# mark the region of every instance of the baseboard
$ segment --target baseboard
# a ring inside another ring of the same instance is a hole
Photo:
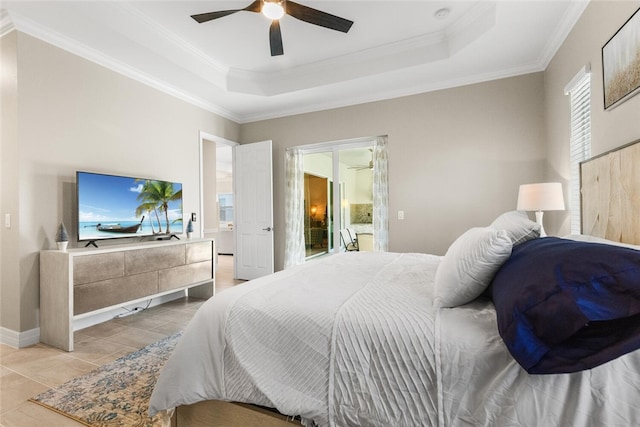
[[[30,346],[40,342],[40,328],[36,328],[22,332],[18,332],[4,327],[0,327],[0,343],[15,348],[21,348]],[[113,319],[115,316],[120,315],[141,306],[142,304],[138,303],[118,308],[80,319],[74,320],[74,330],[79,330]],[[165,295],[154,298],[149,305],[149,308],[184,297],[184,290],[179,292]]]
[[[33,345],[39,343],[40,339],[40,329],[36,328],[26,331],[22,332],[18,332],[4,327],[0,327],[0,344],[7,345],[16,348],[21,348]]]

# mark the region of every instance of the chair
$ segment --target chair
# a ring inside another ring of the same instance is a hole
[[[357,237],[358,251],[374,251],[374,241],[372,233],[358,233]]]
[[[359,251],[357,243],[352,237],[351,234],[348,229],[341,229],[340,232],[341,239],[346,251]]]

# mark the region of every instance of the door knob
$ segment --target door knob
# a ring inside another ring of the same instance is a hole
[[[270,227],[266,227],[268,228],[264,228],[263,231],[272,231],[272,228]]]

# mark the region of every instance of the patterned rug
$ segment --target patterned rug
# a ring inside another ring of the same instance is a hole
[[[182,333],[180,332],[118,359],[112,363],[99,368],[85,375],[73,379],[55,388],[49,390],[29,400],[60,413],[85,425],[95,427],[107,427],[124,426],[146,427],[168,425],[170,420],[157,416],[151,418],[147,415],[149,400],[161,368],[170,356]]]

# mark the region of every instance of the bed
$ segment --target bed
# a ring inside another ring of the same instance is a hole
[[[570,238],[539,238],[539,226],[520,211],[506,212],[485,227],[474,227],[460,236],[443,256],[405,253],[351,252],[332,255],[249,282],[211,298],[197,311],[163,370],[150,400],[150,414],[177,409],[176,425],[235,425],[436,426],[619,426],[640,425],[640,281],[640,246],[623,244],[598,236],[577,236]],[[579,286],[558,286],[559,278]],[[554,284],[545,290],[540,284]]]

